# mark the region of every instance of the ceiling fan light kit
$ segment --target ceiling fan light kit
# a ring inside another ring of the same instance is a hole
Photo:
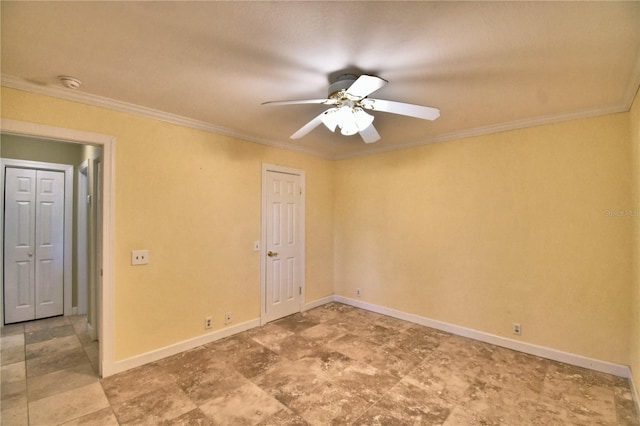
[[[290,139],[297,139],[303,137],[320,124],[324,124],[330,131],[335,132],[336,128],[340,128],[341,134],[348,136],[359,133],[365,143],[373,143],[381,138],[373,124],[374,116],[366,112],[365,109],[398,114],[422,119],[433,120],[439,117],[440,112],[437,108],[386,100],[372,99],[367,96],[384,86],[388,81],[376,76],[366,75],[343,74],[333,83],[329,87],[329,93],[327,99],[314,99],[264,102],[263,105],[321,104],[332,106],[306,124],[292,135]]]
[[[360,107],[354,107],[350,105],[344,105],[338,108],[333,108],[326,111],[321,118],[324,125],[333,132],[335,131],[336,127],[340,127],[342,135],[353,135],[365,129],[372,124],[374,117],[366,112]]]

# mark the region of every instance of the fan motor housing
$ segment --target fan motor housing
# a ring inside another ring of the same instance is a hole
[[[339,92],[344,91],[348,88],[357,80],[358,76],[351,74],[344,74],[339,76],[336,81],[329,86],[328,94],[328,98],[334,98]]]

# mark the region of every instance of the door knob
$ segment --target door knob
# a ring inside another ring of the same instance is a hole
[[[267,255],[270,257],[277,257],[278,255],[278,253],[277,252],[269,251],[268,250]]]
[[[28,256],[31,257],[33,256],[33,252],[28,252]]]

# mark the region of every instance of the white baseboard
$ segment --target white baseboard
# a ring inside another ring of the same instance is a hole
[[[630,370],[628,366],[590,358],[575,354],[565,352],[550,348],[515,340],[460,326],[381,306],[342,296],[334,295],[334,301],[422,325],[451,333],[457,335],[470,338],[510,349],[553,360],[614,375],[627,378],[631,377]]]
[[[633,395],[637,405],[640,401],[639,395],[628,366],[612,363],[533,344],[519,341],[471,329],[370,303],[337,295],[331,295],[307,303],[303,306],[304,311],[312,309],[334,301],[440,330],[529,354],[622,377],[628,378],[632,387]],[[220,339],[260,326],[260,317],[252,320],[225,328],[126,359],[103,365],[103,378],[114,374],[171,356]]]
[[[176,343],[165,347],[128,358],[114,363],[103,370],[103,377],[105,377],[153,362],[197,347],[250,329],[260,325],[260,318],[234,325],[199,336]]]
[[[330,295],[307,303],[304,306],[303,311],[306,311],[326,304],[334,301],[335,300],[335,296],[334,295]]]
[[[260,317],[256,319],[224,328],[219,330],[189,339],[161,348],[138,355],[122,360],[103,364],[102,376],[105,377],[153,362],[208,343],[260,326]],[[334,296],[330,295],[320,299],[306,303],[302,309],[305,311],[334,301]]]

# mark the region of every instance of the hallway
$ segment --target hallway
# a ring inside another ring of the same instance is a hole
[[[99,348],[97,340],[92,342],[87,331],[85,316],[67,316],[11,325],[3,327],[0,347],[1,351],[2,410],[1,421],[3,425],[47,424],[48,416],[52,405],[64,404],[65,400],[81,397],[88,392],[97,391],[102,392],[98,370]],[[104,402],[109,405],[105,397]]]

